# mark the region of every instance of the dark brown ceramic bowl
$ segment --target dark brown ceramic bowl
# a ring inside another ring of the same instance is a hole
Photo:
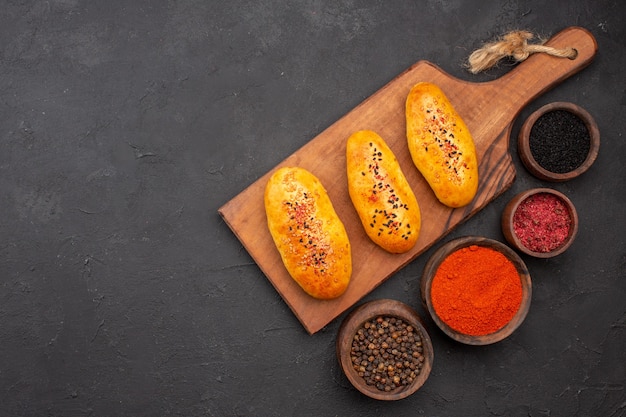
[[[469,236],[455,239],[441,246],[429,259],[424,269],[421,281],[421,296],[423,302],[437,326],[447,335],[456,341],[470,345],[486,345],[498,342],[508,337],[521,325],[527,315],[530,305],[532,293],[532,288],[530,276],[527,267],[515,251],[499,241],[477,236]],[[517,312],[507,324],[493,333],[479,336],[462,333],[452,328],[439,317],[433,306],[431,295],[431,288],[433,279],[440,265],[449,255],[458,250],[473,245],[485,247],[496,250],[508,258],[518,271],[522,289],[522,298],[520,306]]]
[[[600,135],[598,127],[593,117],[585,110],[581,107],[575,104],[567,102],[554,102],[543,106],[531,114],[526,120],[522,126],[518,138],[518,152],[522,162],[528,171],[536,177],[543,180],[555,182],[561,182],[570,180],[586,172],[596,160],[599,151],[600,143]],[[586,158],[581,165],[571,171],[564,173],[558,173],[552,172],[540,165],[531,152],[530,139],[531,131],[536,121],[545,114],[556,110],[562,110],[567,111],[579,117],[584,123],[589,133],[590,139],[590,148]]]
[[[561,254],[569,248],[575,239],[579,225],[579,220],[575,207],[569,198],[559,191],[549,188],[534,188],[520,193],[511,199],[504,208],[501,220],[501,225],[502,231],[508,243],[512,245],[517,250],[527,255],[539,258],[550,258]],[[541,193],[552,194],[563,202],[567,208],[571,222],[567,236],[561,245],[554,249],[548,252],[534,251],[528,248],[517,235],[515,231],[514,217],[521,204],[528,198]]]
[[[336,352],[338,360],[344,373],[353,386],[362,393],[374,399],[391,401],[405,398],[416,392],[426,381],[431,371],[434,356],[431,340],[417,313],[411,308],[405,304],[395,300],[384,299],[367,302],[356,308],[346,316],[340,327],[336,342]],[[424,359],[422,367],[416,378],[409,385],[399,386],[388,393],[366,383],[364,378],[357,373],[353,366],[351,359],[352,344],[354,337],[366,321],[375,320],[378,316],[399,318],[409,324],[420,333]]]

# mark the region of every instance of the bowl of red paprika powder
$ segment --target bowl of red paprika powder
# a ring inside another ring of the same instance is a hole
[[[529,172],[536,177],[546,181],[559,182],[570,180],[586,172],[596,160],[600,145],[600,134],[599,129],[593,117],[583,108],[573,103],[567,102],[554,102],[545,105],[535,111],[526,119],[521,128],[518,137],[518,152],[522,162]]]
[[[529,310],[532,292],[531,280],[527,267],[515,251],[503,243],[489,238],[474,236],[468,236],[455,239],[443,245],[430,257],[424,269],[421,281],[421,297],[434,322],[443,332],[456,341],[471,345],[487,345],[501,341],[513,333],[523,322]]]
[[[559,191],[548,188],[534,188],[520,193],[513,197],[504,208],[501,220],[502,231],[508,243],[521,252],[530,256],[541,258],[550,258],[561,254],[571,246],[576,236],[578,229],[578,216],[574,205],[569,198]]]

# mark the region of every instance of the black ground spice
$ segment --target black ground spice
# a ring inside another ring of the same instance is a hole
[[[566,110],[554,110],[544,114],[537,119],[530,132],[529,141],[531,153],[539,165],[548,171],[555,173],[567,173],[577,168],[585,161],[590,149],[590,134],[583,120],[576,115]]]

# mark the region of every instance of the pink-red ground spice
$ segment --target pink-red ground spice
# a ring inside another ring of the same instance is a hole
[[[564,202],[558,197],[549,193],[538,193],[527,198],[519,205],[515,212],[513,219],[514,232],[525,247],[534,252],[545,253],[555,250],[564,243],[569,234],[571,223],[571,217],[568,209]]]

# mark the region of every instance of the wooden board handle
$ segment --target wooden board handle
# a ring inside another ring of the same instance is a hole
[[[597,44],[592,34],[584,28],[576,27],[569,27],[549,39],[545,45],[555,48],[575,48],[579,54],[573,59],[552,56],[545,53],[534,53],[502,77],[492,81],[480,83],[467,82],[456,79],[449,89],[452,93],[450,98],[455,102],[466,99],[471,94],[473,104],[464,109],[464,116],[469,121],[481,121],[469,127],[475,139],[494,138],[494,130],[498,133],[510,127],[512,122],[520,111],[530,102],[567,78],[583,69],[591,63],[597,51]]]
[[[588,30],[578,27],[569,27],[550,38],[544,45],[558,49],[567,48],[574,48],[578,52],[577,56],[573,59],[552,56],[545,53],[534,53],[521,64],[502,77],[491,82],[484,83],[483,87],[491,89],[498,95],[497,99],[503,102],[516,103],[521,109],[528,103],[546,91],[587,66],[592,62],[598,48],[595,38]],[[524,103],[521,107],[518,103]]]

